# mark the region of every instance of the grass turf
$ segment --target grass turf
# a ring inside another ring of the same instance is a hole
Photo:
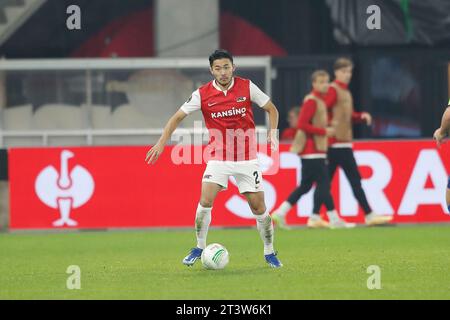
[[[96,232],[44,234],[0,234],[0,299],[450,299],[450,225],[367,228],[358,228],[350,230],[317,230],[297,229],[290,231],[276,231],[275,243],[284,267],[278,270],[270,269],[263,260],[261,239],[255,229],[210,230],[208,243],[216,242],[224,244],[230,252],[230,263],[224,270],[216,271],[204,270],[199,261],[192,269],[182,265],[181,261],[193,244],[195,236],[193,231],[152,231]],[[69,276],[66,272],[68,265],[78,265],[81,269],[81,290],[70,290],[66,289],[66,281]],[[381,269],[381,290],[368,290],[367,285],[367,268],[371,265],[378,265]]]

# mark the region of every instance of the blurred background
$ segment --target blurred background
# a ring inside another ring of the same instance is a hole
[[[357,125],[354,132],[357,139],[389,139],[430,138],[439,121],[449,95],[450,80],[450,2],[446,0],[277,0],[131,0],[0,0],[0,166],[0,179],[7,178],[6,148],[25,146],[149,145],[156,141],[168,119],[197,87],[211,79],[207,57],[216,48],[228,49],[236,58],[237,74],[251,79],[271,96],[280,112],[280,130],[288,127],[288,111],[299,104],[310,89],[310,76],[313,70],[323,68],[331,72],[334,60],[341,56],[351,57],[355,63],[354,77],[350,87],[355,99],[355,110],[371,112],[374,118],[372,127]],[[367,10],[373,4],[380,9],[381,29],[370,29],[367,24],[373,14]],[[182,127],[190,130],[195,120],[201,120],[201,112],[184,120]],[[258,127],[265,127],[266,116],[258,109],[255,115]]]
[[[356,138],[406,138],[429,137],[438,122],[448,95],[450,47],[450,2],[442,0],[427,2],[416,0],[303,0],[299,1],[239,0],[132,0],[0,0],[0,83],[1,143],[3,147],[22,145],[52,145],[133,144],[152,143],[159,130],[145,131],[134,129],[160,129],[168,118],[198,86],[210,80],[207,57],[216,48],[225,48],[238,57],[251,57],[243,60],[237,59],[238,74],[252,79],[269,93],[280,110],[280,129],[288,127],[287,114],[290,108],[299,104],[310,89],[309,76],[314,69],[323,68],[330,70],[335,58],[342,55],[352,57],[356,66],[351,88],[356,100],[356,109],[371,112],[375,121],[372,128],[356,127]],[[366,23],[371,15],[366,9],[374,4],[380,7],[381,29],[369,30]],[[71,16],[66,9],[75,4],[80,10],[80,29],[69,30],[67,24]],[[202,119],[199,113],[185,122],[184,127],[192,127],[192,121]],[[265,125],[264,114],[257,113],[257,125]]]

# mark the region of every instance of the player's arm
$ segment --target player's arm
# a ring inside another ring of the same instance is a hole
[[[271,149],[275,151],[276,150],[278,149],[278,144],[279,144],[277,135],[277,131],[279,118],[279,113],[276,107],[273,103],[273,102],[269,100],[262,108],[268,113],[269,121],[269,129],[268,140],[267,142],[271,144]]]
[[[336,89],[332,86],[331,85],[324,100],[328,110],[329,114],[329,118],[331,118],[331,114],[330,114],[334,106],[336,105],[337,101],[337,93]],[[366,112],[353,112],[352,117],[352,122],[355,123],[360,123],[365,122],[369,127],[372,123],[372,117],[370,113]]]
[[[164,128],[163,133],[158,141],[148,152],[145,160],[148,164],[152,164],[156,162],[160,155],[163,151],[165,145],[175,130],[183,119],[189,114],[196,111],[201,109],[201,102],[199,90],[196,90],[184,104],[180,108],[169,120]]]
[[[370,113],[366,112],[353,112],[352,117],[352,122],[355,123],[360,123],[365,122],[369,127],[372,123],[372,117]]]
[[[328,90],[324,100],[327,108],[329,113],[330,112],[331,112],[334,106],[336,105],[337,101],[337,92],[335,88],[331,86],[330,86]]]
[[[258,87],[254,83],[250,81],[250,95],[251,101],[255,103],[267,112],[269,117],[269,125],[270,127],[267,139],[267,143],[270,143],[272,151],[278,150],[278,138],[277,133],[279,114],[277,109],[273,103],[267,95]]]
[[[316,102],[311,99],[306,100],[301,108],[300,114],[299,116],[297,128],[303,131],[308,134],[314,135],[329,136],[334,136],[334,129],[330,127],[328,128],[321,128],[315,126],[311,123],[317,108]]]
[[[168,121],[159,140],[147,153],[145,161],[149,164],[155,163],[163,151],[166,143],[180,123],[187,115],[184,111],[178,110]]]
[[[439,148],[445,138],[449,136],[450,126],[450,102],[449,100],[449,104],[445,111],[444,111],[441,122],[441,126],[435,131],[434,136],[433,136],[437,143],[437,145]]]

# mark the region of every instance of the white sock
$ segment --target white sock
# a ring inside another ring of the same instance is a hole
[[[212,207],[210,208],[206,208],[198,204],[195,221],[195,225],[197,241],[197,247],[203,249],[206,247],[206,241],[208,230],[211,220],[211,213]]]
[[[331,223],[336,222],[340,220],[339,216],[338,215],[336,210],[330,210],[332,211],[327,211],[327,215]]]
[[[276,213],[278,216],[285,217],[289,211],[292,207],[292,206],[288,201],[284,201],[276,211]]]
[[[272,221],[272,219],[268,213],[268,212],[263,213],[265,214],[259,215],[255,215],[257,223],[257,228],[260,234],[260,236],[264,244],[264,253],[265,255],[270,254],[274,252],[273,243],[273,239],[274,231]]]

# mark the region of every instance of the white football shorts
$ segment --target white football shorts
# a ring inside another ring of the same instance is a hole
[[[258,159],[252,159],[254,160],[238,161],[228,161],[210,160],[207,164],[203,177],[202,182],[209,182],[218,184],[224,188],[224,190],[227,189],[229,177],[233,176],[235,179],[240,193],[249,192],[257,192],[262,191],[262,182],[263,180]]]

